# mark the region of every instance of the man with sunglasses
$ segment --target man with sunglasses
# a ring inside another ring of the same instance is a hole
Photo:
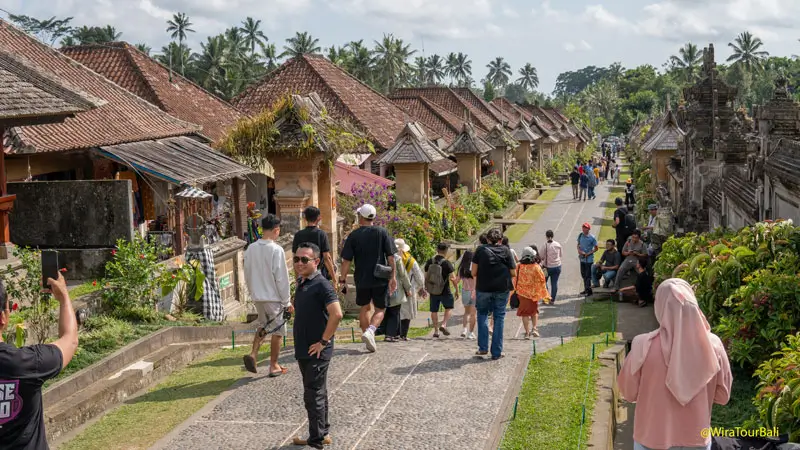
[[[263,237],[252,244],[245,250],[244,261],[245,280],[252,300],[258,314],[258,327],[253,343],[251,353],[244,356],[244,364],[247,370],[253,373],[257,373],[256,369],[258,350],[268,335],[271,337],[269,377],[276,377],[286,373],[286,369],[277,363],[283,337],[288,332],[283,312],[293,313],[294,309],[290,302],[290,282],[284,249],[275,242],[280,233],[281,220],[273,214],[267,214],[262,220]]]
[[[319,449],[332,443],[329,433],[330,424],[328,415],[327,374],[334,347],[333,338],[343,316],[337,293],[331,284],[318,270],[321,253],[319,247],[313,243],[305,242],[299,245],[293,260],[295,272],[298,276],[298,284],[293,302],[296,314],[293,330],[295,349],[295,357],[298,362],[304,386],[304,401],[309,423],[309,436],[308,440],[298,437],[294,437],[294,445],[305,445]]]

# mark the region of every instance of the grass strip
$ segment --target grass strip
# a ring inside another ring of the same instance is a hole
[[[519,242],[533,225],[517,224],[509,227],[504,235],[508,237],[510,242]],[[537,220],[550,205],[544,204],[537,204],[533,205],[529,205],[528,209],[518,218],[524,220]],[[537,200],[544,201],[553,201],[557,196],[561,189],[546,190]]]
[[[111,448],[119,448],[123,442],[125,450],[147,449],[247,374],[242,364],[242,356],[248,352],[249,347],[221,350],[184,368],[175,371],[164,380],[146,393],[127,402],[111,411],[70,441],[59,447],[63,450],[103,450]],[[409,338],[426,336],[431,330],[426,328],[410,328]],[[351,342],[343,333],[336,337],[343,343]],[[268,359],[269,352],[259,353],[259,362]]]
[[[599,364],[597,359],[591,360],[592,344],[596,344],[596,355],[605,350],[606,334],[611,332],[616,306],[613,302],[598,303],[583,303],[578,337],[531,358],[519,396],[516,418],[509,423],[500,448],[504,450],[521,449],[576,449],[580,437],[582,449],[587,448],[587,442],[596,396],[596,383]],[[582,409],[585,399],[586,421],[581,428]],[[587,390],[587,372],[589,377]]]
[[[98,291],[102,289],[102,283],[98,283],[96,282],[88,282],[78,285],[74,287],[69,290],[70,297],[73,301],[78,298]]]

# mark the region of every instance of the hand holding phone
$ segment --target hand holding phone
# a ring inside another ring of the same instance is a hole
[[[59,280],[59,269],[58,252],[54,250],[42,250],[41,253],[42,279],[42,289],[51,289],[50,284],[48,280]]]

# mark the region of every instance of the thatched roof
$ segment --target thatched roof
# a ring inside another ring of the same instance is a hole
[[[471,124],[465,123],[464,124],[461,132],[449,147],[445,149],[445,152],[452,154],[484,154],[489,152],[494,148],[490,144],[480,137],[479,137],[474,128]]]
[[[447,158],[447,155],[440,150],[427,136],[419,123],[413,122],[407,124],[398,136],[393,146],[382,155],[378,161],[385,164],[420,163],[425,163],[429,164]]]

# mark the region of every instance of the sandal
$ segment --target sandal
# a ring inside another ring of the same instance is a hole
[[[270,372],[268,376],[272,378],[280,376],[287,373],[288,371],[289,370],[282,366],[281,366],[279,371],[274,372]]]
[[[640,299],[637,303],[637,304],[639,307],[643,307],[647,306],[647,303],[645,301],[641,300]]]

